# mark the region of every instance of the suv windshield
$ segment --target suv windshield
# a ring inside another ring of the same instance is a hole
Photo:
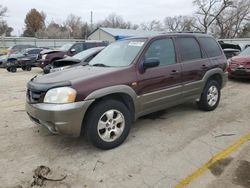
[[[72,43],[68,43],[63,45],[58,49],[64,51],[68,51],[72,46]]]
[[[250,56],[250,47],[247,48],[240,53],[239,56]]]
[[[89,65],[96,66],[115,67],[121,67],[130,65],[144,44],[146,40],[147,39],[133,39],[131,40],[126,40],[113,43],[108,46],[102,51],[94,58],[90,61]]]

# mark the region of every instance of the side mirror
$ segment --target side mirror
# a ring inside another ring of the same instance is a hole
[[[77,51],[75,49],[71,49],[70,51],[71,53],[75,53]]]
[[[29,54],[27,52],[23,54],[26,56]]]
[[[157,58],[147,58],[147,60],[146,58],[142,64],[143,71],[143,73],[146,69],[155,67],[159,66],[160,62],[161,61]]]

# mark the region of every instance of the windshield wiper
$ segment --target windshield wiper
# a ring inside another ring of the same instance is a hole
[[[100,63],[96,63],[98,64],[93,64],[92,66],[105,67],[110,67],[110,66]]]

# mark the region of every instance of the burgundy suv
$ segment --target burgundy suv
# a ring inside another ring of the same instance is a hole
[[[38,62],[38,66],[42,68],[43,68],[47,65],[51,64],[57,60],[62,59],[68,56],[72,56],[80,52],[90,48],[101,46],[107,46],[108,44],[107,42],[99,41],[79,41],[81,42],[69,43],[65,44],[58,49],[56,50],[45,50],[40,53],[37,60]]]
[[[85,133],[89,141],[97,147],[104,149],[109,149],[119,146],[127,137],[133,121],[142,116],[157,111],[189,101],[196,101],[200,109],[207,111],[213,110],[218,106],[220,99],[220,91],[224,87],[227,80],[227,61],[221,48],[214,38],[205,34],[197,34],[182,33],[178,34],[169,34],[146,37],[131,38],[113,43],[107,47],[100,53],[86,66],[80,66],[42,76],[33,78],[28,84],[26,110],[31,120],[48,128],[52,133],[59,134],[65,134],[75,136],[80,136],[80,133]]]

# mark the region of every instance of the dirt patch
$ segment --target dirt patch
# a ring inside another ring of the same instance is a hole
[[[250,162],[244,160],[240,160],[242,161],[239,161],[239,165],[236,169],[233,176],[233,183],[239,185],[240,185],[246,188],[250,188]]]
[[[33,182],[32,180],[31,187],[36,186],[43,186],[46,180],[49,181],[61,181],[65,179],[66,177],[66,175],[65,175],[61,178],[49,178],[49,177],[51,174],[51,169],[49,167],[43,166],[38,166],[34,171]]]
[[[216,161],[216,162],[209,167],[210,172],[214,175],[216,176],[220,176],[224,171],[227,166],[232,162],[233,158],[229,157],[227,158],[225,158],[221,160]]]

